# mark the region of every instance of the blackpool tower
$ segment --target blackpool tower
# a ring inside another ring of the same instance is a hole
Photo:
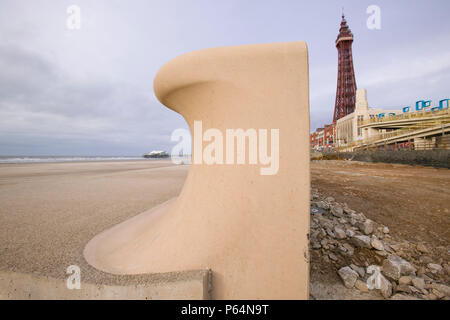
[[[352,49],[353,35],[346,22],[344,15],[342,15],[342,19],[338,36],[336,40],[336,47],[338,51],[338,71],[337,86],[335,106],[333,118],[333,123],[335,124],[337,120],[355,111],[356,80],[355,79],[352,54]]]

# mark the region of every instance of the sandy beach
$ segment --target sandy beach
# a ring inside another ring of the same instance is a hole
[[[74,163],[2,164],[0,170],[0,270],[62,278],[66,278],[66,268],[71,265],[78,265],[81,269],[83,281],[97,283],[102,283],[123,278],[101,272],[88,265],[83,258],[82,252],[87,242],[99,233],[125,220],[168,200],[178,195],[186,177],[189,167],[185,165],[177,166],[166,160],[156,161],[90,162]]]

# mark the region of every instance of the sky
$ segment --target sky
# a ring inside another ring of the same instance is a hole
[[[430,99],[436,104],[439,99],[450,98],[450,1],[446,0],[328,0],[303,1],[299,0],[72,0],[0,0],[0,155],[139,155],[152,150],[170,150],[176,143],[169,139],[174,129],[187,127],[183,118],[158,102],[153,92],[153,79],[159,68],[170,59],[189,51],[212,47],[290,41],[307,41],[309,52],[311,130],[331,122],[334,108],[337,73],[337,51],[335,47],[343,6],[348,24],[354,35],[353,52],[355,75],[358,88],[366,88],[369,106],[379,108],[398,108],[414,104],[416,100]],[[380,7],[381,30],[368,29],[366,22],[370,15],[366,11],[369,4]],[[70,15],[66,10],[71,4],[80,7],[80,29],[69,29],[66,23]]]

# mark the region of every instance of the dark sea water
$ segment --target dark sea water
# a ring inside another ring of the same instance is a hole
[[[145,158],[141,156],[0,156],[0,164],[5,164],[12,163],[10,164],[27,163],[46,163],[69,162],[90,162],[113,161],[150,161],[167,160],[171,160],[171,158]],[[190,164],[190,156],[173,157],[172,160],[177,160],[181,161],[185,164]]]
[[[153,159],[146,159],[140,156],[0,156],[0,164],[3,163],[42,163],[65,162],[75,162],[98,161],[122,161],[131,160],[135,161],[140,160],[145,161]]]

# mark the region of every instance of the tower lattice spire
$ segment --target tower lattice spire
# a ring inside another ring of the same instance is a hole
[[[333,118],[333,124],[339,119],[355,111],[356,82],[354,72],[352,53],[352,49],[353,35],[345,19],[344,12],[342,12],[342,20],[341,22],[338,36],[336,40],[336,47],[338,51],[338,71],[337,86],[335,106]]]

